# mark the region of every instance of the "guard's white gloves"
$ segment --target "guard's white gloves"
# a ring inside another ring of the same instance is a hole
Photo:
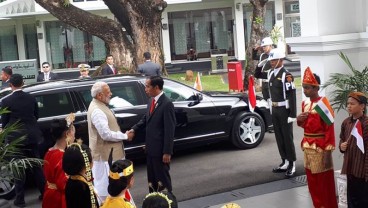
[[[296,118],[294,118],[288,117],[287,121],[288,123],[292,123],[292,122],[296,121]]]
[[[267,61],[267,59],[262,60],[264,61],[259,62],[257,66],[259,67],[263,67],[266,63]]]

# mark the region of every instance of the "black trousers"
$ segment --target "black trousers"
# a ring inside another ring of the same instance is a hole
[[[368,182],[363,178],[357,178],[352,175],[348,174],[347,177],[347,194],[348,208],[367,208],[368,206]]]
[[[37,186],[42,196],[43,195],[45,187],[45,179],[42,168],[43,167],[35,166],[28,170],[32,174]],[[18,202],[24,202],[25,192],[25,188],[26,176],[25,174],[23,178],[22,176],[19,180],[15,180],[15,187],[16,199],[14,199]],[[27,145],[22,147],[22,152],[24,157],[19,157],[22,158],[26,157],[29,158],[40,158],[37,144],[29,144]]]
[[[169,174],[170,166],[171,165],[163,163],[162,158],[163,157],[153,157],[147,156],[147,174],[148,182],[150,186],[149,188],[149,192],[159,192],[165,189],[165,188],[170,192],[172,191],[172,187],[170,173]]]
[[[286,106],[282,106],[280,107],[272,107],[272,120],[274,128],[274,131],[278,148],[279,152],[280,155],[282,159],[286,159],[289,161],[296,161],[296,156],[294,143],[293,138],[293,130],[292,123],[287,123],[288,116],[289,114],[289,110],[284,107]]]

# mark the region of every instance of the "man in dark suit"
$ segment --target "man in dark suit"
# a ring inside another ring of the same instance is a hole
[[[12,74],[12,68],[11,66],[7,66],[2,69],[1,74],[2,84],[1,89],[4,89],[9,87],[9,80]]]
[[[147,158],[147,172],[149,188],[149,192],[162,191],[167,193],[170,199],[176,202],[175,196],[172,193],[172,187],[170,173],[169,175],[171,157],[173,150],[174,136],[176,123],[174,107],[173,103],[165,95],[162,90],[164,82],[161,76],[152,76],[147,79],[145,83],[145,90],[147,95],[151,98],[147,107],[146,113],[138,123],[131,128],[130,132],[133,133],[139,131],[145,128],[146,132],[145,142]]]
[[[22,136],[26,136],[22,143],[20,150],[22,155],[18,158],[24,157],[29,158],[39,158],[38,144],[42,137],[42,134],[37,124],[38,114],[38,106],[35,98],[31,95],[22,91],[23,79],[22,75],[18,74],[14,74],[9,78],[10,86],[13,92],[11,95],[3,99],[1,104],[1,108],[6,108],[11,112],[1,115],[2,126],[5,127],[10,126],[18,121],[20,125],[16,132],[13,132],[6,137],[6,144]],[[15,186],[16,198],[13,204],[19,207],[25,207],[24,194],[25,176],[15,181]],[[42,199],[45,183],[45,179],[41,167],[33,166],[32,171],[33,175],[41,195],[38,199]]]
[[[113,75],[118,73],[114,65],[114,61],[113,56],[109,54],[110,55],[107,55],[105,60],[106,62],[105,66],[102,67],[101,71],[101,75]]]
[[[145,59],[145,63],[139,65],[138,68],[138,72],[146,76],[160,76],[161,74],[161,67],[159,64],[151,62],[151,55],[149,52],[145,52],[143,55]]]
[[[42,65],[43,72],[38,75],[37,78],[37,82],[44,82],[44,81],[46,82],[52,80],[57,80],[58,78],[57,74],[52,72],[51,71],[51,64],[50,66],[49,62],[43,62]]]

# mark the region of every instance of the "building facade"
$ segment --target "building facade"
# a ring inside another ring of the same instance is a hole
[[[32,0],[7,0],[0,3],[0,61],[31,59],[37,59],[39,63],[46,61],[50,62],[55,69],[67,69],[74,68],[81,63],[88,63],[93,66],[99,66],[106,56],[105,43],[99,38],[65,24],[55,18],[39,5]],[[250,35],[252,8],[248,0],[167,0],[168,6],[162,14],[162,45],[165,56],[165,63],[170,63],[179,60],[186,60],[187,51],[191,48],[195,49],[199,58],[209,58],[212,49],[222,49],[229,55],[241,60],[245,60],[245,51]],[[300,36],[299,2],[294,0],[274,0],[268,2],[265,23],[266,28],[269,32],[275,24],[283,28],[284,37],[291,37]],[[96,14],[110,18],[114,18],[102,0],[70,0],[73,5]]]

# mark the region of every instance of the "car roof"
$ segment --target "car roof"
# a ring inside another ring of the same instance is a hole
[[[75,86],[81,86],[82,84],[91,85],[97,81],[102,81],[107,83],[111,83],[115,81],[119,81],[120,82],[125,80],[128,81],[135,81],[144,80],[145,78],[144,76],[140,75],[131,74],[127,75],[123,75],[105,76],[101,76],[93,78],[79,79],[72,79],[60,80],[45,82],[40,82],[29,85],[23,87],[23,91],[28,92],[43,90],[52,89],[58,89],[66,87],[71,88]]]

